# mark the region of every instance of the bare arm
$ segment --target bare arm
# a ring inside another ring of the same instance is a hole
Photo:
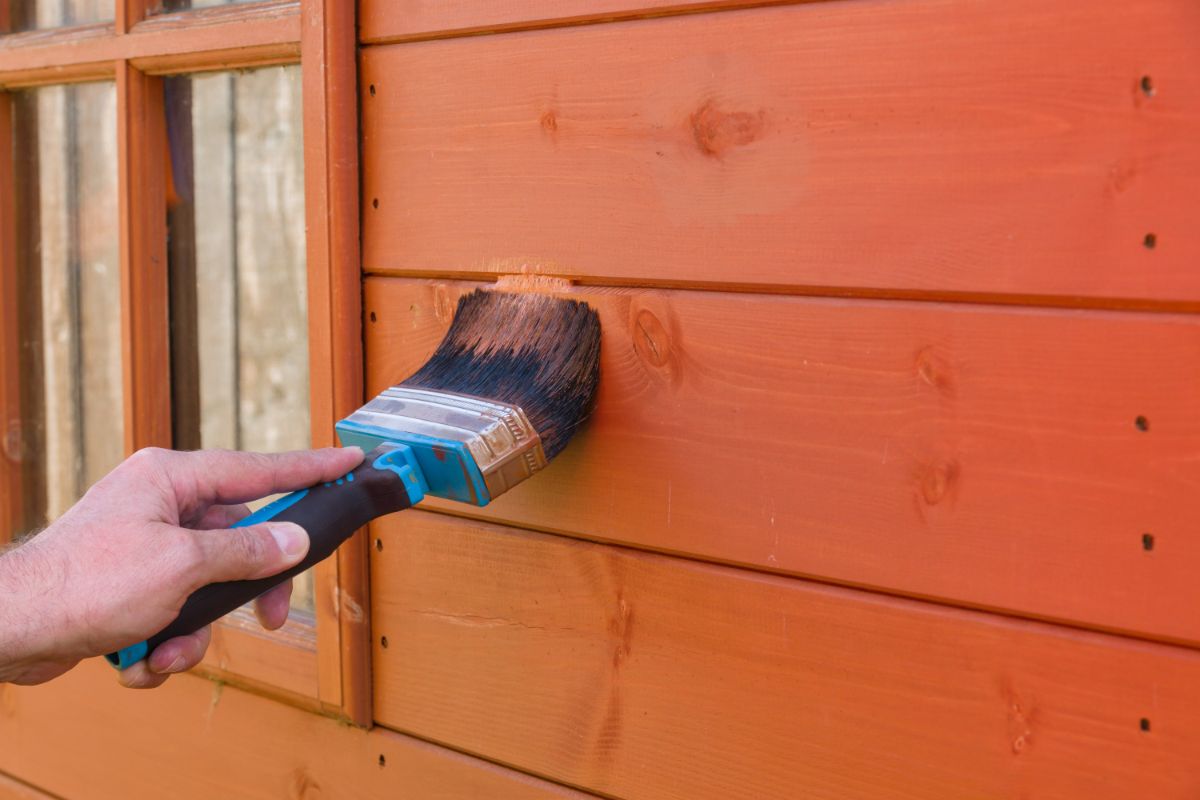
[[[150,637],[174,619],[188,594],[207,583],[265,577],[282,571],[301,560],[308,550],[308,535],[295,524],[269,522],[232,530],[228,527],[248,513],[243,503],[270,494],[302,488],[343,475],[363,459],[360,449],[330,449],[269,455],[215,451],[184,453],[153,449],[138,452],[91,488],[76,505],[36,537],[0,556],[0,682],[39,683],[60,675],[83,659],[111,652]],[[206,629],[162,643],[147,659],[120,673],[122,684],[140,689],[160,685],[170,675],[200,663],[211,635]],[[264,626],[275,629],[287,621],[290,582],[258,598],[255,610]]]

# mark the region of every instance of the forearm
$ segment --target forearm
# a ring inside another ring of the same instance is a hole
[[[37,664],[56,660],[53,652],[56,639],[67,634],[58,618],[54,595],[60,581],[44,562],[34,545],[30,543],[0,554],[0,682],[26,682]]]

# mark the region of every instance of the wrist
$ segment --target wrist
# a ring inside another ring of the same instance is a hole
[[[57,595],[52,577],[45,568],[35,546],[30,543],[0,554],[0,595],[4,600],[0,607],[0,682],[14,680],[23,675],[29,666],[52,658],[55,641],[66,632],[58,629],[48,613],[47,601]]]

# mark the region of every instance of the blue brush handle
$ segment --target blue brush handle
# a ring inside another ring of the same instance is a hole
[[[407,508],[423,499],[427,487],[411,447],[385,443],[368,453],[359,467],[339,479],[292,493],[275,501],[240,521],[235,527],[242,527],[270,520],[295,522],[306,530],[310,539],[310,551],[299,564],[277,575],[261,579],[210,584],[199,589],[189,596],[175,620],[149,639],[104,657],[117,668],[124,669],[147,657],[159,644],[171,638],[195,632],[333,554],[338,546],[366,523],[380,516]]]

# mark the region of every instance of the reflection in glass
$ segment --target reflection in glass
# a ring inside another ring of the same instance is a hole
[[[302,128],[299,67],[283,67],[236,73],[218,73],[167,79],[166,94],[172,173],[169,220],[172,297],[174,414],[176,446],[268,451],[299,449],[310,447]],[[311,609],[311,583],[298,580],[294,606]]]
[[[18,182],[19,282],[22,343],[22,455],[25,466],[25,529],[30,530],[58,517],[94,482],[119,462],[123,455],[123,429],[116,147],[115,90],[111,83],[26,90],[16,97],[14,122]]]
[[[11,14],[14,31],[66,27],[113,20],[115,4],[113,0],[11,0]]]

